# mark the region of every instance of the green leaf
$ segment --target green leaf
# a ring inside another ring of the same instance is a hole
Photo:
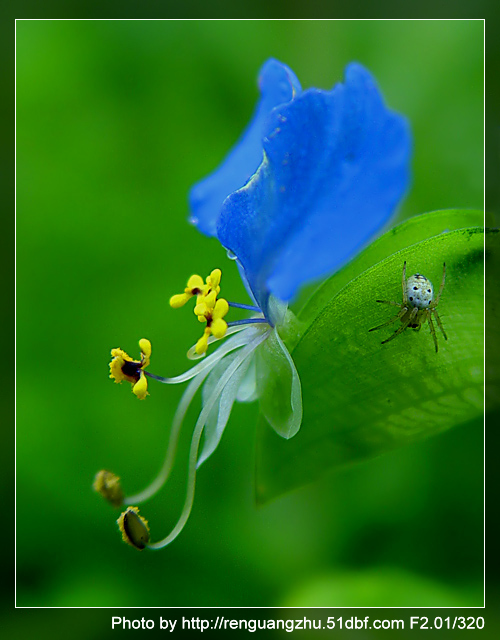
[[[457,229],[479,226],[483,226],[484,216],[482,211],[472,210],[440,210],[413,217],[396,226],[380,237],[367,247],[350,262],[328,279],[321,284],[312,297],[306,304],[299,314],[301,320],[308,323],[313,321],[315,317],[340,289],[363,272],[392,254],[431,237]]]
[[[484,230],[478,226],[463,228],[463,222],[482,221],[482,213],[451,211],[419,216],[388,232],[322,286],[298,316],[304,323],[291,353],[301,379],[303,398],[303,424],[298,434],[288,442],[280,438],[260,419],[257,467],[257,499],[262,502],[293,488],[315,480],[330,469],[346,467],[477,418],[483,411],[483,276]],[[381,324],[397,312],[397,308],[375,303],[377,299],[401,301],[401,273],[405,259],[407,263],[407,276],[421,272],[439,288],[444,261],[446,265],[446,284],[438,308],[449,341],[438,331],[439,350],[437,354],[427,324],[418,332],[408,329],[388,344],[381,345],[397,328],[397,323],[375,332],[368,330]],[[489,246],[498,246],[498,233],[489,230]],[[433,232],[439,234],[418,240]]]
[[[333,574],[321,575],[302,583],[290,593],[282,606],[291,607],[453,607],[481,607],[484,602],[482,584],[472,584],[452,587],[437,580],[422,576],[404,569],[381,566],[355,571],[337,571]]]

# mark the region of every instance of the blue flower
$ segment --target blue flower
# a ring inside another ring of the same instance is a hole
[[[296,94],[301,92],[300,84],[291,69],[271,58],[262,67],[259,78],[259,88],[262,96],[256,108],[252,121],[237,144],[215,172],[192,188],[188,198],[192,216],[191,220],[205,234],[212,236],[217,234],[217,222],[223,202],[228,195],[243,186],[257,170],[262,161],[262,141],[265,135],[265,125],[270,112],[279,105],[290,102]]]
[[[178,309],[195,300],[194,313],[204,328],[202,336],[187,354],[193,359],[204,357],[210,344],[229,336],[219,348],[185,373],[172,378],[159,377],[142,368],[143,388],[148,376],[168,385],[190,381],[174,417],[167,454],[159,476],[142,492],[125,498],[116,475],[101,470],[94,486],[110,503],[130,505],[118,521],[126,541],[138,548],[160,549],[171,543],[186,525],[193,503],[197,468],[214,452],[221,439],[235,401],[248,402],[258,398],[261,412],[279,435],[291,439],[299,430],[302,419],[302,398],[299,374],[279,332],[293,324],[293,314],[286,308],[302,284],[327,275],[349,260],[390,218],[408,187],[411,138],[406,119],[388,110],[371,75],[357,63],[347,66],[344,82],[327,91],[312,89],[304,91],[290,68],[271,59],[262,68],[259,80],[261,97],[250,125],[218,170],[192,188],[190,195],[191,221],[206,235],[215,236],[235,258],[254,305],[232,303],[220,297],[222,271],[216,268],[204,279],[196,274],[189,277],[185,289],[170,299],[171,306]],[[178,522],[162,541],[150,543],[148,526],[134,505],[148,500],[167,482],[173,463],[181,427],[193,397],[202,388],[202,408],[195,425],[190,448],[186,499]],[[116,363],[116,353],[125,353],[115,348],[112,368],[118,381],[129,378],[123,359]],[[227,321],[231,307],[247,310],[253,315],[245,320]],[[151,344],[144,339],[139,343],[148,345],[148,364]]]
[[[217,171],[193,187],[190,195],[191,219],[204,234],[217,236],[221,243],[236,256],[254,300],[270,320],[269,298],[271,294],[284,301],[291,300],[301,285],[331,273],[357,253],[390,218],[408,187],[410,175],[411,136],[407,120],[387,108],[372,76],[360,64],[352,63],[346,68],[344,84],[339,83],[330,91],[311,89],[302,92],[299,83],[288,67],[270,59],[262,68],[259,80],[261,98],[252,121],[246,132]]]

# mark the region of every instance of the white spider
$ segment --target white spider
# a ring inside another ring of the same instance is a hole
[[[421,327],[427,320],[434,341],[436,353],[438,349],[438,343],[432,318],[433,314],[446,341],[447,337],[436,309],[445,285],[445,263],[443,263],[443,276],[437,296],[434,300],[432,283],[424,275],[416,274],[406,279],[406,260],[403,265],[402,280],[403,303],[379,300],[377,302],[400,307],[400,311],[386,322],[368,331],[372,331],[380,329],[400,319],[402,324],[392,336],[382,342],[384,344],[392,340],[408,328],[412,328],[417,332]]]

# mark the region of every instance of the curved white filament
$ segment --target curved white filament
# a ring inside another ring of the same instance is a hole
[[[252,357],[245,375],[237,391],[236,400],[240,403],[250,403],[255,401],[258,397],[256,375],[256,361],[255,357]]]
[[[180,533],[188,520],[193,503],[194,497],[196,478],[196,470],[198,458],[198,448],[205,424],[212,409],[219,398],[224,388],[231,377],[253,352],[269,335],[269,331],[261,332],[248,343],[231,363],[221,377],[214,390],[211,396],[203,407],[196,423],[191,443],[189,458],[189,466],[187,486],[185,503],[181,514],[177,523],[171,532],[162,540],[158,542],[148,544],[147,547],[154,550],[163,548],[172,542]]]
[[[136,505],[141,503],[147,500],[159,491],[168,479],[173,466],[176,451],[182,423],[192,400],[198,390],[210,372],[216,365],[218,361],[216,359],[212,366],[197,374],[191,381],[184,393],[180,401],[173,419],[167,450],[166,457],[158,475],[149,486],[139,493],[125,498],[125,504]]]
[[[236,349],[249,343],[253,336],[260,334],[262,330],[252,326],[244,329],[239,328],[238,335],[234,336],[230,338],[214,352],[209,356],[203,359],[204,360],[184,373],[174,377],[167,378],[156,376],[150,376],[165,384],[177,384],[185,382],[193,378],[206,369],[210,369],[226,354]]]
[[[225,335],[221,338],[216,338],[212,335],[209,336],[208,341],[208,345],[210,345],[217,341],[225,339],[229,335],[240,332],[247,327],[239,325],[237,326],[232,326],[227,328]],[[198,360],[206,357],[206,353],[200,354],[196,353],[196,344],[188,349],[187,355],[188,359],[193,360]]]

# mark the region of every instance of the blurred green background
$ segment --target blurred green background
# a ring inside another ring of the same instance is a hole
[[[377,78],[388,104],[411,120],[415,142],[413,186],[398,218],[442,208],[483,206],[483,23],[479,21],[190,22],[106,21],[101,22],[27,21],[17,22],[17,605],[28,606],[480,606],[483,601],[483,440],[481,421],[385,456],[295,492],[257,509],[253,499],[256,405],[237,405],[218,451],[200,470],[194,509],[184,533],[165,551],[140,553],[121,543],[114,521],[118,515],[90,489],[95,471],[107,467],[120,475],[127,493],[138,491],[153,478],[162,462],[171,420],[183,389],[150,384],[151,397],[139,403],[126,385],[116,386],[108,379],[109,349],[119,346],[136,358],[138,338],[147,337],[153,342],[152,372],[175,375],[187,369],[186,351],[200,333],[188,310],[171,311],[168,300],[194,271],[205,274],[218,265],[224,270],[224,294],[228,299],[247,301],[236,270],[216,241],[207,239],[186,223],[189,186],[215,168],[248,121],[257,98],[256,77],[261,64],[272,55],[294,69],[303,86],[332,87],[352,59],[365,64]],[[151,524],[153,540],[162,538],[174,523],[182,506],[189,430],[196,413],[187,421],[174,476],[163,493],[140,509]]]

